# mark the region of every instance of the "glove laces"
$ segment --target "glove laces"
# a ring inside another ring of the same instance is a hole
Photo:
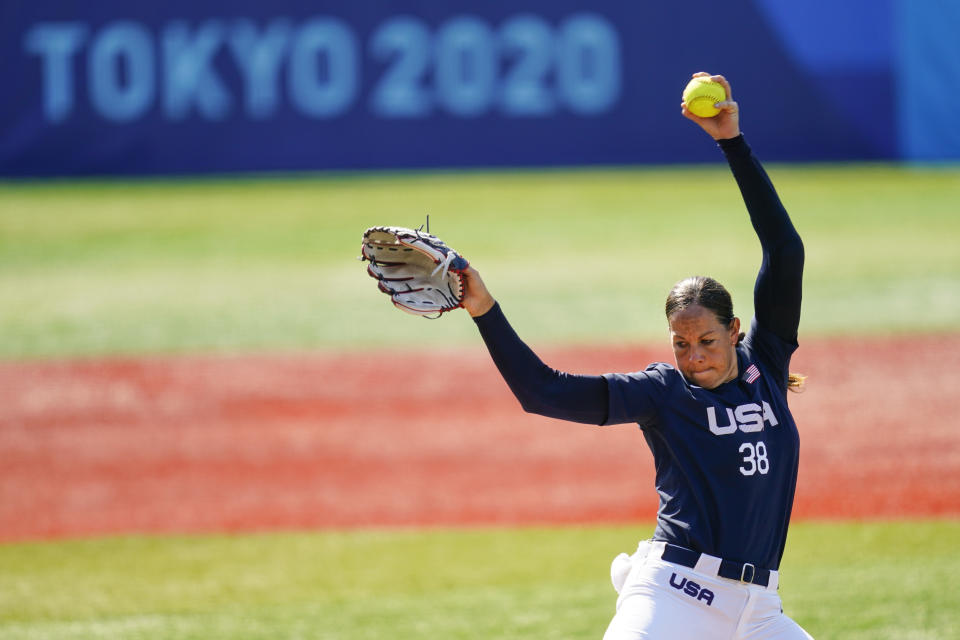
[[[445,278],[449,270],[451,264],[454,259],[456,259],[457,255],[454,251],[448,251],[445,257],[435,268],[431,273],[431,277],[436,275],[442,268],[441,279]]]

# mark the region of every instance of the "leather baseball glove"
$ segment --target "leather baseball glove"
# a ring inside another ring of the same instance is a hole
[[[377,226],[367,229],[363,235],[361,260],[370,261],[366,273],[377,280],[380,291],[389,295],[395,307],[412,314],[436,318],[444,313],[460,307],[464,290],[464,279],[463,272],[469,265],[468,261],[434,235],[420,231],[401,227]]]

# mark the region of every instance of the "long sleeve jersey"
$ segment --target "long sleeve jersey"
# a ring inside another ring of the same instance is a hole
[[[550,368],[516,335],[498,304],[475,321],[501,375],[526,411],[564,420],[597,425],[638,423],[654,457],[659,505],[654,538],[731,560],[754,563],[758,567],[777,569],[782,556],[796,485],[799,445],[798,433],[786,400],[789,361],[797,346],[804,250],[801,240],[766,173],[742,135],[719,143],[741,192],[763,254],[754,290],[754,317],[744,339],[737,345],[738,377],[710,390],[688,382],[670,363],[653,363],[643,371],[596,376],[571,374]]]

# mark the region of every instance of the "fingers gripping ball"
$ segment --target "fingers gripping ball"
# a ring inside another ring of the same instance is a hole
[[[727,99],[726,92],[722,85],[712,81],[707,77],[696,77],[689,82],[684,90],[682,98],[690,112],[697,116],[706,118],[716,116],[720,111],[714,105]]]
[[[402,310],[415,315],[436,317],[461,306],[465,285],[463,272],[469,265],[468,261],[438,238],[422,231],[399,227],[378,226],[367,229],[363,235],[361,259],[369,262],[367,273],[378,281],[379,290],[390,296],[394,305]]]

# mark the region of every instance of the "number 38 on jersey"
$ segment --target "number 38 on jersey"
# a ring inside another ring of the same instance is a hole
[[[708,407],[706,411],[709,428],[713,434],[722,436],[734,433],[738,430],[745,433],[751,433],[761,431],[767,423],[772,427],[779,424],[770,406],[766,401],[762,401],[762,406],[755,403],[740,405],[735,408],[725,408],[726,418],[725,424],[721,425],[718,421],[715,407]],[[770,466],[766,446],[762,440],[756,443],[743,443],[738,450],[743,456],[742,464],[739,468],[740,473],[746,476],[751,476],[757,473],[765,475],[769,472]]]

